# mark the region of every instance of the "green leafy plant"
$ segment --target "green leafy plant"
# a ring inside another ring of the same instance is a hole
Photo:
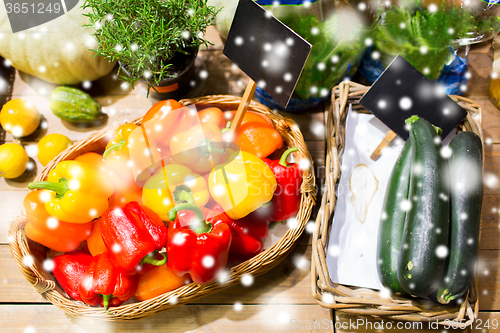
[[[451,53],[451,48],[458,44],[460,40],[465,40],[496,31],[500,28],[498,17],[482,17],[474,15],[471,11],[444,2],[436,7],[436,11],[430,11],[422,6],[421,1],[409,1],[402,7],[393,6],[386,10],[382,17],[382,21],[376,29],[374,47],[384,54],[392,56],[400,54],[404,57],[415,67],[430,79],[436,79]]]
[[[279,19],[286,25],[313,45],[311,52],[296,86],[294,94],[300,99],[305,100],[311,97],[323,97],[328,94],[332,87],[351,71],[359,62],[366,48],[365,41],[373,32],[373,27],[364,25],[360,22],[353,20],[346,14],[351,12],[346,11],[332,16],[321,22],[315,15],[302,16],[298,15],[288,15]]]
[[[98,43],[98,48],[94,52],[112,61],[120,61],[119,73],[121,78],[132,85],[142,79],[150,86],[158,85],[164,79],[174,77],[195,57],[200,46],[211,44],[204,36],[207,27],[212,24],[213,19],[216,14],[215,8],[207,5],[207,0],[86,0],[83,7],[92,9],[85,15],[89,18],[89,22],[86,26],[93,27],[95,31],[93,35]]]

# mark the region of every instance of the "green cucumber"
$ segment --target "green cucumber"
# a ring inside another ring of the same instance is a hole
[[[378,265],[377,264],[379,278],[383,286],[388,288],[395,293],[404,293],[403,289],[399,284],[397,275],[398,259],[406,214],[406,210],[402,204],[404,201],[408,200],[410,179],[411,151],[411,140],[407,140],[400,155],[397,160],[393,168],[387,187],[383,205],[379,227],[378,242],[377,251]]]
[[[103,119],[106,115],[101,112],[101,108],[99,104],[91,98],[91,96],[80,90],[75,88],[60,86],[55,89],[51,95],[50,102],[50,107],[55,116],[67,121],[72,122],[92,123]]]
[[[462,132],[455,136],[449,146],[452,153],[449,162],[451,187],[450,192],[451,203],[450,214],[450,227],[449,242],[450,252],[443,279],[437,293],[437,299],[440,303],[447,304],[451,301],[461,296],[468,290],[473,276],[474,268],[478,255],[479,247],[480,225],[483,187],[482,180],[483,159],[481,138],[473,132]]]
[[[398,280],[402,288],[407,292],[415,296],[423,297],[427,296],[437,289],[441,280],[446,262],[449,222],[449,194],[448,167],[447,162],[440,154],[442,146],[440,139],[432,125],[423,119],[413,115],[407,122],[410,127],[410,137],[412,148],[410,191],[410,197],[411,206],[407,213],[398,261]]]

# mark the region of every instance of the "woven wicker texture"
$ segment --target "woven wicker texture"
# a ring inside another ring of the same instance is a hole
[[[382,298],[378,291],[364,288],[349,287],[334,283],[330,279],[326,263],[326,258],[328,247],[329,234],[337,199],[335,194],[335,190],[341,175],[341,162],[345,144],[345,126],[349,103],[353,109],[359,112],[370,113],[359,104],[360,99],[369,87],[350,82],[345,82],[333,88],[332,97],[332,104],[327,116],[326,123],[327,130],[326,183],[319,213],[316,220],[316,228],[313,234],[313,245],[311,269],[312,273],[311,286],[313,295],[321,306],[331,308],[350,313],[364,315],[382,316],[386,319],[414,321],[438,321],[444,325],[446,319],[459,321],[454,327],[467,327],[477,318],[479,307],[477,288],[477,275],[473,280],[463,303],[458,307],[436,304],[429,300],[419,298],[400,296],[393,296],[389,298]],[[458,128],[459,131],[475,131],[482,139],[481,124],[482,111],[479,105],[468,99],[457,96],[450,97],[469,113]],[[333,295],[333,303],[325,300],[331,300]]]
[[[297,159],[308,159],[311,166],[303,171],[303,182],[301,188],[301,205],[296,217],[298,224],[293,228],[289,229],[283,237],[270,248],[258,255],[230,269],[224,283],[217,281],[202,285],[192,283],[181,287],[175,290],[145,301],[127,304],[117,307],[111,308],[112,315],[107,314],[101,307],[91,307],[81,302],[74,301],[68,298],[56,282],[54,276],[42,269],[42,264],[46,257],[46,248],[26,238],[24,230],[27,220],[24,212],[12,222],[9,231],[10,249],[17,264],[25,277],[42,296],[69,314],[89,319],[106,320],[127,320],[143,318],[165,310],[169,310],[203,296],[217,292],[238,283],[242,275],[249,274],[255,276],[265,273],[282,261],[291,250],[303,231],[310,217],[316,198],[315,178],[312,166],[312,160],[298,126],[293,120],[280,116],[261,104],[252,101],[248,110],[268,117],[282,136],[286,144],[290,147],[298,147],[299,151],[294,154]],[[73,159],[77,156],[90,151],[102,152],[108,139],[112,136],[117,127],[95,133],[80,141],[61,153],[38,174],[34,181],[44,180],[50,171],[62,160]],[[224,110],[236,110],[241,99],[233,96],[216,95],[192,99],[180,100],[181,105],[188,105],[195,104],[199,107],[216,106]],[[23,258],[31,255],[35,261],[27,267],[23,263]],[[140,124],[142,117],[133,122]]]

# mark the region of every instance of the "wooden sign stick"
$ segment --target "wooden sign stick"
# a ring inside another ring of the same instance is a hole
[[[236,134],[239,128],[253,96],[257,87],[257,83],[251,79],[248,83],[234,118],[230,128],[226,135],[224,137],[224,141],[229,142],[233,142]]]
[[[390,130],[382,141],[371,155],[370,158],[375,161],[381,156],[382,150],[386,147],[393,141],[396,136],[396,133],[391,130]]]
[[[240,126],[245,115],[249,105],[257,87],[257,83],[251,79],[250,80],[245,90],[242,98],[230,128],[228,132],[223,135],[223,141],[228,142],[233,142],[236,134]],[[231,203],[232,207],[236,206],[228,180],[227,175],[224,168],[222,168],[222,172]]]

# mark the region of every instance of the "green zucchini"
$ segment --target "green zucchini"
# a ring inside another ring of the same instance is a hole
[[[377,250],[378,266],[377,264],[379,278],[383,286],[389,288],[395,293],[404,293],[403,288],[399,285],[397,274],[398,258],[405,220],[407,210],[401,204],[408,200],[410,179],[411,151],[411,140],[407,140],[400,155],[397,160],[393,168],[386,191],[380,220],[379,229]]]
[[[402,288],[407,292],[415,296],[423,297],[427,296],[437,289],[442,277],[446,260],[449,223],[449,194],[448,167],[447,162],[440,153],[442,147],[441,142],[435,128],[425,120],[416,116],[413,116],[406,121],[410,128],[410,137],[412,148],[410,191],[410,197],[411,206],[407,213],[398,261],[398,280]]]
[[[450,253],[441,285],[438,290],[437,299],[440,303],[447,304],[451,301],[463,295],[468,289],[472,279],[475,265],[478,255],[479,247],[480,225],[483,187],[482,182],[483,156],[481,139],[474,132],[462,132],[455,136],[449,146],[452,153],[449,162],[451,187],[450,192],[451,203],[450,214],[450,226],[449,243]]]
[[[75,122],[92,123],[103,119],[106,115],[102,113],[100,105],[86,93],[78,89],[64,86],[60,86],[55,89],[51,95],[50,102],[50,107],[55,116],[70,122]]]

